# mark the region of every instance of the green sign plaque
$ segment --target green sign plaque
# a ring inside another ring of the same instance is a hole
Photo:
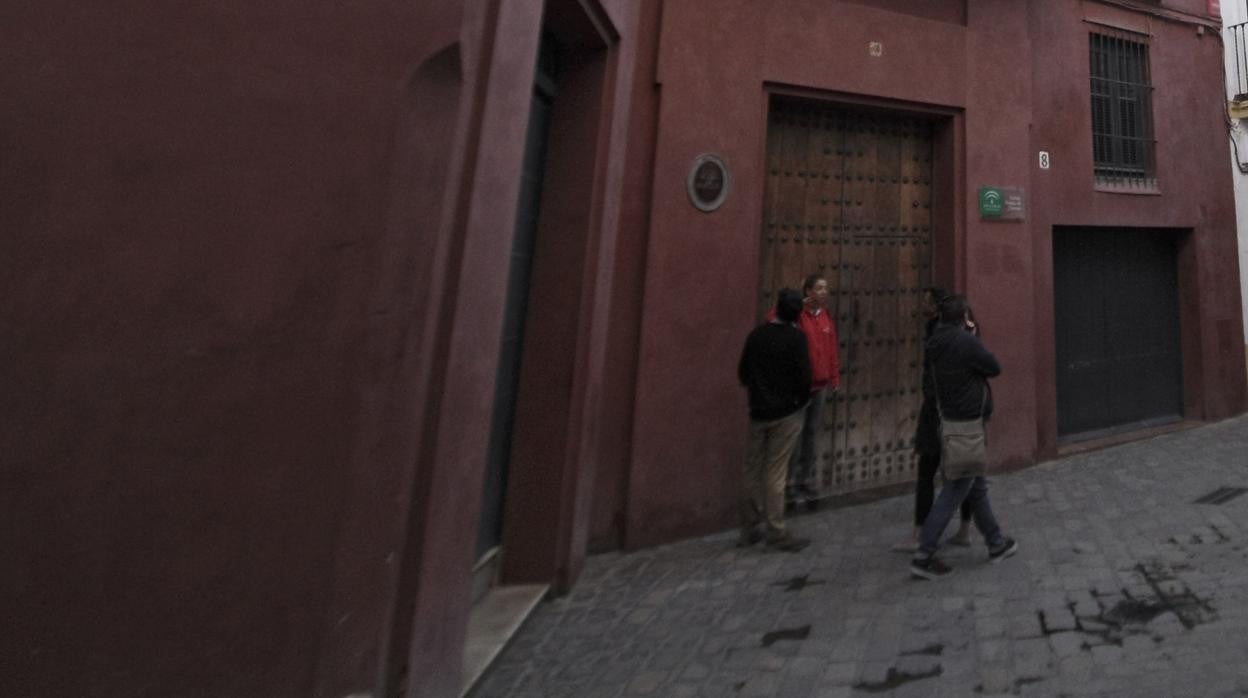
[[[1000,187],[987,186],[979,188],[979,211],[982,218],[989,220],[1020,220],[1024,218],[1025,206],[1023,189],[1016,187]]]

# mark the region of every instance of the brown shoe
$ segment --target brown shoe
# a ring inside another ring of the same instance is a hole
[[[777,537],[768,538],[767,547],[785,552],[799,552],[810,544],[810,540],[793,536],[787,532]]]

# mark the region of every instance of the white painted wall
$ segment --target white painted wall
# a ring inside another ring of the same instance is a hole
[[[1238,71],[1248,82],[1248,68],[1245,64],[1248,52],[1248,47],[1236,47],[1228,28],[1248,21],[1248,0],[1222,0],[1221,6],[1226,52],[1226,78],[1228,98],[1240,91],[1248,92],[1248,88],[1237,88],[1237,52],[1238,56]],[[1242,173],[1232,160],[1239,254],[1240,260],[1241,301],[1244,313],[1245,343],[1248,346],[1248,175]],[[1248,120],[1233,120],[1232,136],[1238,144],[1238,156],[1241,162],[1248,163]],[[1228,142],[1232,159],[1236,157],[1234,149]]]

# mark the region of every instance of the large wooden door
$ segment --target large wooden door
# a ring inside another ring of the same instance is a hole
[[[825,411],[825,422],[817,440],[818,487],[822,495],[840,494],[911,480],[915,469],[912,440],[919,407],[923,332],[920,302],[930,277],[932,142],[930,122],[883,113],[850,111],[817,102],[773,99],[768,128],[767,163],[758,311],[760,316],[773,304],[777,291],[784,286],[799,288],[806,274],[821,272],[829,282],[829,305],[840,337],[841,389]]]

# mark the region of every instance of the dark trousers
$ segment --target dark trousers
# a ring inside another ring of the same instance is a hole
[[[931,557],[939,547],[939,540],[958,506],[969,501],[973,512],[976,526],[983,535],[990,551],[999,549],[1007,542],[991,509],[986,480],[981,475],[946,481],[930,515],[921,530],[919,547],[914,556],[915,560],[925,560]]]
[[[823,427],[823,413],[827,397],[827,389],[811,391],[810,400],[803,412],[802,430],[798,446],[794,450],[789,463],[787,489],[789,494],[788,499],[794,499],[799,490],[814,491],[816,482],[815,466],[817,445],[816,440]]]
[[[916,482],[915,527],[923,526],[932,508],[935,495],[934,481],[940,464],[940,457],[938,453],[934,455],[920,455],[918,463],[918,477]],[[972,517],[972,510],[970,501],[963,501],[961,505],[961,519],[968,522]]]

